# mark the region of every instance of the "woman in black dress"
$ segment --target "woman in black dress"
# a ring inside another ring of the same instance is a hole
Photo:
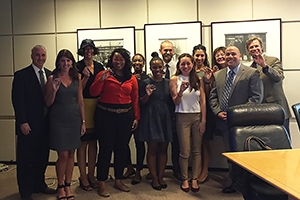
[[[46,86],[46,90],[45,101],[47,106],[51,107],[49,115],[50,123],[49,145],[51,149],[57,151],[58,157],[56,164],[56,171],[58,183],[57,194],[57,199],[64,199],[73,200],[74,198],[70,188],[74,165],[74,157],[75,149],[79,148],[81,144],[80,138],[85,132],[85,117],[81,83],[76,67],[75,59],[69,50],[63,49],[58,54],[56,60],[56,67],[51,76],[49,76]]]
[[[138,135],[136,137],[138,140],[147,142],[148,146],[147,157],[147,163],[152,179],[151,185],[153,189],[160,190],[167,187],[167,185],[163,179],[163,177],[167,161],[167,151],[168,145],[172,140],[172,114],[174,106],[169,89],[169,79],[164,79],[164,67],[162,59],[158,57],[158,53],[154,52],[150,61],[150,69],[153,75],[151,78],[146,79],[140,84],[139,89],[141,112],[141,117],[139,131]]]

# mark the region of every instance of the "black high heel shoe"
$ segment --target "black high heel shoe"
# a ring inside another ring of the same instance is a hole
[[[73,195],[68,196],[64,197],[68,200],[74,200],[75,198],[75,196]],[[65,182],[64,187],[70,187],[71,185],[71,183],[69,183]]]
[[[63,197],[56,196],[56,199],[59,200],[67,200],[67,197],[65,196],[61,196]],[[57,187],[57,191],[60,189],[64,189],[64,185],[62,184],[63,185],[58,185]]]
[[[151,184],[152,188],[156,190],[161,190],[162,189],[160,185],[156,186],[155,187],[152,180]]]
[[[92,191],[92,187],[89,185],[84,185],[80,177],[77,179],[79,180],[79,184],[80,188],[86,191]]]
[[[90,185],[90,187],[95,188],[93,189],[98,188],[98,181],[96,182],[92,182],[90,178],[88,176],[88,181]]]

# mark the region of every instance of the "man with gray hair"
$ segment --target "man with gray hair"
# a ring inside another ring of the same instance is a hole
[[[12,87],[12,102],[15,113],[15,127],[17,138],[17,157],[16,161],[17,165],[17,179],[20,195],[22,200],[32,200],[32,194],[37,193],[54,194],[57,192],[53,189],[48,187],[45,181],[45,171],[48,164],[49,152],[48,129],[48,119],[47,110],[48,110],[44,101],[45,89],[45,85],[47,78],[51,73],[51,71],[43,67],[47,57],[45,47],[41,45],[37,45],[31,49],[32,64],[25,68],[15,72]]]

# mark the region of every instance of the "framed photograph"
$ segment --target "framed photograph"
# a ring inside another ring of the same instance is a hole
[[[135,53],[135,27],[118,27],[114,28],[110,28],[90,29],[78,29],[77,32],[78,50],[80,47],[80,45],[83,39],[92,39],[99,50],[100,54],[94,56],[94,60],[95,60],[101,63],[105,66],[106,66],[109,57],[111,53],[115,48],[122,47],[126,49],[131,53],[131,58]],[[84,57],[79,56],[78,60],[80,60]]]
[[[263,42],[263,50],[267,55],[271,55],[277,57],[281,59],[281,19],[267,19],[265,20],[237,21],[225,22],[212,22],[211,25],[212,47],[212,51],[216,48],[220,46],[225,46],[234,45],[238,47],[242,55],[242,63],[246,65],[250,66],[252,62],[252,57],[248,53],[246,46],[247,39],[253,36],[257,36],[261,38]]]
[[[172,59],[176,62],[179,55],[183,53],[192,53],[192,50],[195,45],[201,44],[202,40],[202,30],[201,32],[202,24],[200,20],[196,22],[170,23],[166,24],[144,24],[145,46],[146,70],[147,74],[151,73],[149,63],[151,59],[151,53],[155,51],[159,53],[160,44],[165,40],[168,40],[172,42],[175,50],[175,54]]]

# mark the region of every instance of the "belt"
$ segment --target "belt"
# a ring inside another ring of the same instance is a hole
[[[123,109],[116,109],[108,108],[104,106],[97,104],[97,106],[101,109],[111,112],[117,113],[118,114],[122,113],[126,113],[132,109],[132,107],[127,108]]]

